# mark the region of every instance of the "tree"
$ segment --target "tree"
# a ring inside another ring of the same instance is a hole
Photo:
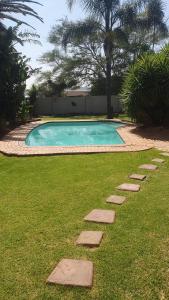
[[[91,95],[98,96],[102,95],[106,95],[106,78],[101,76],[97,77],[99,78],[94,78],[92,82],[91,91]],[[114,95],[118,95],[120,93],[123,82],[123,77],[119,76],[112,76],[112,87],[111,94]]]
[[[72,24],[76,24],[76,22],[69,22],[66,18],[52,28],[49,37],[49,42],[54,46],[54,50],[46,53],[39,59],[43,64],[46,63],[50,65],[53,75],[53,77],[56,81],[58,77],[62,77],[66,82],[75,81],[80,85],[85,83],[85,85],[90,82],[93,77],[97,77],[98,73],[105,74],[105,59],[102,53],[102,45],[99,36],[95,35],[77,38],[72,39],[67,48],[67,52],[65,53],[62,42],[63,35],[66,31]]]
[[[150,29],[150,41],[152,44],[154,50],[156,44],[159,40],[164,39],[167,37],[168,37],[168,28],[166,24],[165,17],[163,2],[160,0],[150,0],[148,3],[147,8],[147,12],[148,26]]]
[[[13,46],[13,33],[12,28],[8,28],[10,29],[4,31],[0,31],[0,67],[1,65],[0,72],[0,118],[7,120],[10,124],[14,124],[16,122],[17,116],[21,102],[24,100],[25,96],[26,80],[30,77],[29,68],[26,61],[28,61],[25,56],[21,56],[15,49]]]
[[[46,96],[46,97],[57,96],[62,96],[63,93],[66,88],[70,88],[76,86],[77,84],[76,80],[75,80],[71,78],[72,77],[68,78],[68,75],[65,79],[64,76],[54,76],[52,71],[46,71],[44,72],[40,72],[40,74],[38,77],[38,85],[37,83],[38,94],[42,94]]]
[[[91,16],[88,20],[88,23],[84,22],[80,27],[73,27],[68,30],[63,40],[65,44],[68,42],[70,37],[76,34],[81,34],[88,35],[94,32],[99,32],[102,37],[103,47],[106,60],[106,79],[107,101],[107,117],[112,118],[113,113],[113,109],[111,105],[111,92],[112,62],[112,51],[114,44],[117,40],[127,44],[127,37],[123,28],[124,23],[129,24],[133,22],[133,12],[134,11],[130,10],[130,14],[127,15],[128,11],[120,5],[120,0],[84,0],[80,2],[84,8]],[[68,4],[71,9],[72,5],[77,1],[71,0],[67,0]],[[124,17],[122,23],[122,18],[124,15],[124,9],[125,11],[125,20]]]
[[[30,111],[29,111],[31,118],[34,114],[34,106],[37,100],[38,96],[38,91],[37,87],[33,84],[29,90],[27,92],[28,98],[30,109]]]
[[[38,16],[37,12],[27,4],[39,4],[38,2],[30,0],[0,0],[0,67],[0,121],[5,119],[5,122],[0,122],[4,125],[7,120],[9,124],[15,124],[17,120],[18,116],[22,118],[24,116],[28,115],[28,107],[25,98],[26,81],[34,71],[28,65],[29,59],[17,52],[15,48],[15,44],[19,42],[22,46],[26,42],[32,42],[39,43],[38,38],[40,37],[35,33],[29,32],[27,31],[23,32],[19,31],[20,25],[24,24],[33,27],[22,20],[20,20],[14,16],[17,14],[28,15],[34,17],[42,22],[42,18]],[[10,20],[18,24],[14,27],[7,28],[2,22],[6,19]]]
[[[137,47],[139,46],[137,38],[137,33],[141,39],[147,30],[146,38],[151,38],[153,27],[153,47],[158,40],[168,34],[168,30],[164,20],[164,15],[161,0],[152,0],[138,1],[127,3],[121,5],[119,0],[79,0],[80,3],[87,13],[89,13],[90,17],[87,22],[81,22],[81,26],[70,26],[69,28],[63,37],[63,44],[67,45],[73,36],[87,35],[91,35],[95,32],[100,32],[100,36],[102,36],[103,47],[106,60],[107,103],[107,112],[108,118],[112,117],[111,104],[111,91],[112,63],[113,63],[112,56],[112,52],[117,41],[124,44],[128,45],[129,51],[133,51],[131,45],[135,42],[135,50],[133,54],[133,60],[135,60],[142,51],[149,49],[149,44],[144,42],[143,47]],[[67,0],[70,10],[75,3],[77,0]]]
[[[12,15],[10,14],[21,14],[25,16],[28,15],[34,17],[42,22],[43,21],[41,17],[39,17],[39,16],[35,10],[31,8],[28,4],[36,4],[40,5],[40,3],[36,1],[28,0],[0,0],[0,24],[2,24],[2,22],[5,18],[6,19],[10,20],[18,24],[24,24],[30,26],[32,26],[22,20],[20,20]]]
[[[88,35],[72,35],[68,42],[67,36],[70,28],[78,28],[83,27],[84,22],[89,26],[93,26],[92,20],[88,19],[83,21],[71,22],[66,19],[63,19],[53,27],[51,31],[48,39],[50,43],[54,46],[54,50],[46,53],[39,59],[43,64],[46,63],[50,65],[52,71],[50,73],[54,78],[61,77],[65,80],[76,80],[78,85],[92,85],[94,79],[102,77],[106,79],[106,61],[103,49],[103,34],[97,26],[95,22],[95,30]],[[129,55],[124,48],[124,42],[114,38],[114,45],[112,49],[111,55],[112,59],[112,69],[111,69],[113,76],[119,77],[124,71],[128,65]],[[67,44],[66,46],[67,50],[65,54],[63,36],[67,40]],[[126,46],[126,40],[125,43]]]

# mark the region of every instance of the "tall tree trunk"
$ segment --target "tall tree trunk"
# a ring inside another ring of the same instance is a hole
[[[105,16],[106,30],[105,47],[106,65],[106,84],[107,102],[107,118],[110,119],[113,117],[113,109],[111,103],[111,94],[112,86],[111,73],[112,61],[111,57],[112,53],[112,48],[110,35],[111,31],[111,12],[108,8]]]
[[[155,49],[155,45],[156,33],[156,29],[155,22],[154,20],[153,29],[153,50]]]
[[[112,88],[111,75],[111,59],[108,57],[106,57],[107,62],[106,67],[106,83],[107,99],[107,118],[110,119],[113,117],[113,108],[111,104],[111,92]]]

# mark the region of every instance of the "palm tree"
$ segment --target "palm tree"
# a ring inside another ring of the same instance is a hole
[[[159,39],[163,39],[167,37],[168,37],[168,27],[164,18],[165,17],[164,10],[163,2],[160,0],[149,0],[147,7],[147,12],[148,26],[150,29],[150,39],[152,43],[153,49],[155,48],[155,44],[157,43]]]
[[[29,26],[32,27],[32,26],[25,22],[21,20],[20,20],[12,15],[10,14],[21,14],[25,16],[27,15],[32,16],[36,18],[42,22],[43,21],[41,17],[38,16],[37,12],[28,5],[29,4],[39,4],[40,6],[40,3],[35,1],[29,0],[0,0],[0,23],[3,28],[2,20],[7,19],[12,21],[18,24],[24,24]]]
[[[111,94],[112,86],[111,88],[112,76],[112,52],[113,48],[116,43],[127,43],[127,35],[124,29],[124,25],[126,24],[129,26],[133,24],[135,12],[135,8],[130,5],[121,5],[119,0],[80,0],[81,3],[84,9],[90,14],[90,18],[85,22],[76,28],[70,28],[64,37],[64,43],[68,42],[71,35],[80,34],[89,34],[95,31],[99,31],[103,38],[103,47],[105,55],[106,61],[106,79],[107,101],[107,117],[112,119],[113,113],[113,108],[111,104]],[[67,0],[70,10],[76,1],[74,0]]]
[[[115,44],[128,43],[131,33],[134,32],[137,36],[137,32],[144,32],[147,38],[147,32],[148,32],[150,44],[153,42],[153,49],[156,42],[158,41],[168,33],[168,30],[164,20],[164,16],[162,0],[136,0],[121,4],[121,0],[79,0],[79,2],[87,13],[89,13],[89,18],[75,26],[70,27],[65,33],[63,37],[63,43],[66,45],[72,37],[70,36],[87,35],[92,34],[97,31],[102,35],[105,56],[106,58],[107,105],[107,115],[110,119],[113,115],[113,109],[111,105],[111,88],[112,66],[112,51]],[[78,0],[66,0],[70,9]]]

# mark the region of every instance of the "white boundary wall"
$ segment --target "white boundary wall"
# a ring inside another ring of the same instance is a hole
[[[39,115],[51,115],[82,114],[87,114],[85,115],[92,114],[105,114],[107,110],[107,107],[106,96],[89,96],[85,97],[42,97],[38,99],[36,104],[35,107],[35,113]],[[118,96],[112,96],[112,105],[115,113],[119,113],[122,112],[122,105]]]

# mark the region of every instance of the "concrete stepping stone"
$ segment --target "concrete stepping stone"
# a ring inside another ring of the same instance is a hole
[[[133,174],[128,177],[131,179],[142,181],[145,180],[147,176],[145,175],[137,174]]]
[[[131,184],[125,183],[117,187],[118,190],[127,191],[134,192],[138,192],[140,189],[140,185],[136,184]]]
[[[169,152],[164,152],[159,154],[167,157],[169,157]]]
[[[153,171],[159,168],[158,167],[158,166],[151,164],[144,164],[142,165],[138,168],[143,169]]]
[[[66,285],[71,286],[90,287],[92,286],[93,278],[93,263],[90,261],[81,260],[67,259],[62,259],[58,264],[51,274],[47,279],[47,283],[52,284]]]
[[[153,162],[160,163],[164,163],[165,161],[165,160],[158,158],[156,158],[151,161]]]
[[[107,198],[106,202],[109,203],[121,205],[122,204],[126,201],[126,197],[122,196],[112,195],[111,196]]]
[[[79,245],[91,247],[98,247],[100,244],[102,240],[103,236],[103,232],[101,231],[82,231],[76,242],[77,245]]]
[[[104,223],[111,224],[115,222],[115,211],[111,210],[110,210],[95,209],[91,211],[84,219],[86,221],[94,222],[99,223]]]

